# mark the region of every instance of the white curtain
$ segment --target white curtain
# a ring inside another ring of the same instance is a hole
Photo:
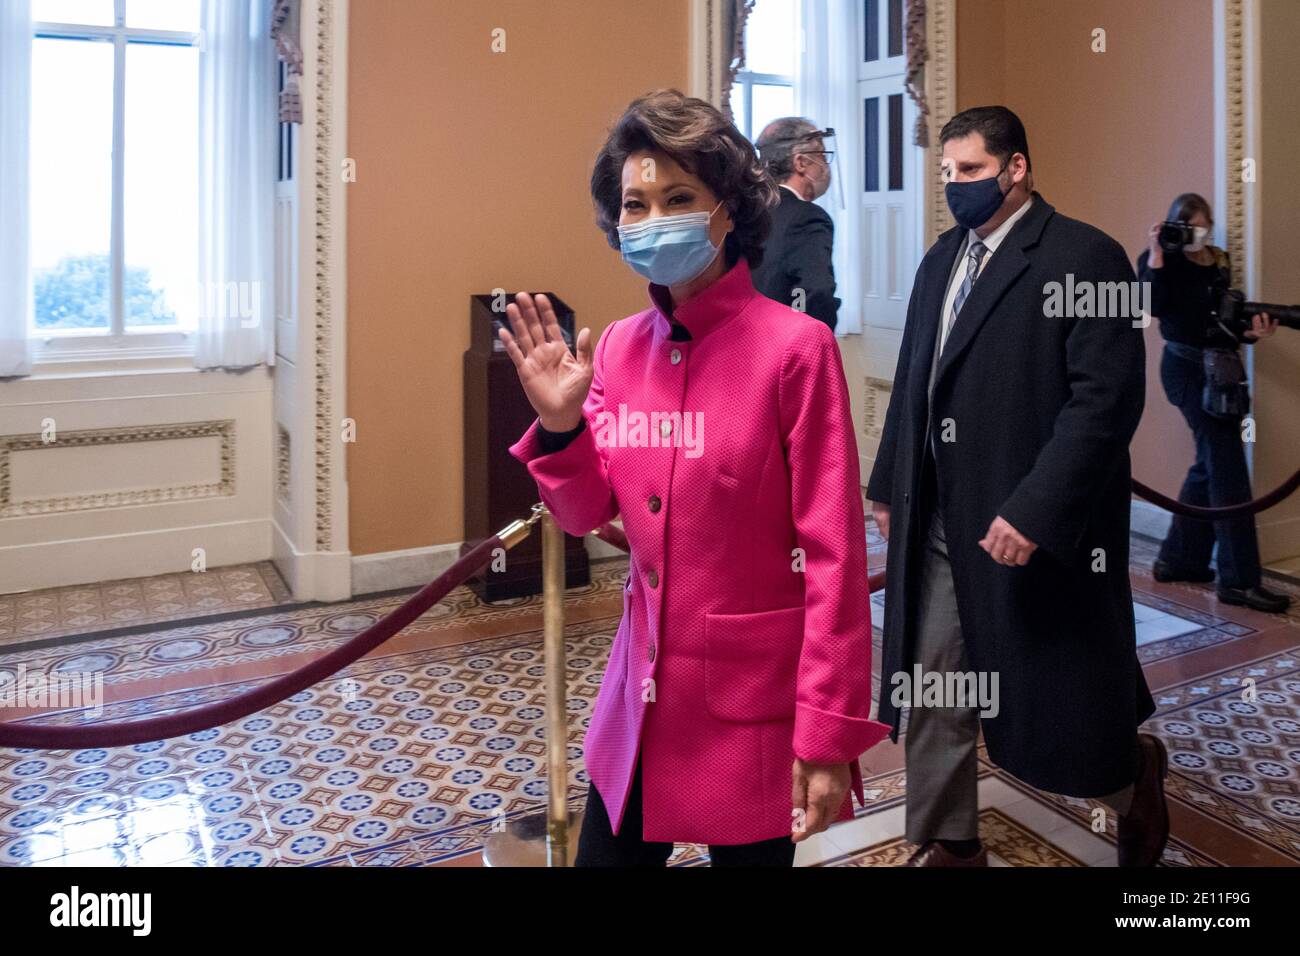
[[[3,0],[0,4],[0,377],[29,375],[32,370],[27,331],[31,305],[29,202],[32,24],[30,0]]]
[[[802,49],[797,51],[795,96],[796,114],[808,118],[820,128],[833,127],[837,135],[826,146],[836,152],[833,174],[836,183],[817,201],[832,217],[835,227],[833,263],[840,306],[838,313],[837,334],[858,333],[862,327],[862,261],[860,184],[855,176],[862,168],[861,121],[857,96],[856,25],[854,4],[838,0],[801,0]]]
[[[202,10],[203,48],[200,59],[199,301],[195,361],[199,368],[240,368],[274,363],[273,258],[273,218],[276,145],[276,72],[269,0],[204,0]]]

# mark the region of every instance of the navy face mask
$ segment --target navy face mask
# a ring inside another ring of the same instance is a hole
[[[998,211],[1007,194],[1002,192],[999,182],[1000,173],[1007,168],[1005,163],[996,174],[989,178],[967,182],[948,182],[945,187],[945,197],[955,221],[964,228],[974,230],[986,222]]]

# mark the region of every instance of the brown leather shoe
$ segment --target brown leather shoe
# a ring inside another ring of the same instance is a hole
[[[1169,817],[1163,782],[1167,774],[1168,761],[1166,748],[1161,740],[1151,734],[1138,733],[1139,768],[1129,812],[1118,819],[1118,864],[1122,867],[1154,867],[1161,858],[1169,836]]]
[[[983,847],[971,857],[961,857],[948,851],[937,841],[931,841],[926,843],[913,853],[905,865],[909,867],[988,867],[987,851]]]

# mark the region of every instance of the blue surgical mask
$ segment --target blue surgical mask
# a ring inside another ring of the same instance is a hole
[[[999,183],[1000,174],[1006,167],[1005,163],[993,177],[969,182],[948,182],[945,187],[945,195],[951,212],[958,225],[966,229],[975,229],[987,222],[999,209],[1005,198]]]
[[[717,256],[720,247],[711,242],[709,230],[712,216],[722,204],[721,200],[712,212],[696,212],[650,218],[634,224],[618,227],[621,254],[624,262],[652,282],[666,286],[678,285],[691,281],[704,272]]]

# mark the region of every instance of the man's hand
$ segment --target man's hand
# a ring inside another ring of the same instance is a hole
[[[1006,566],[1024,566],[1038,546],[1022,535],[1000,516],[995,518],[979,545],[985,551],[997,562]]]
[[[828,828],[836,819],[851,785],[851,771],[848,763],[820,764],[806,762],[796,757],[793,767],[792,810],[804,812],[795,816],[791,840],[797,843]]]
[[[891,509],[889,504],[876,502],[872,502],[872,515],[883,537],[888,541],[889,537],[889,528]]]

